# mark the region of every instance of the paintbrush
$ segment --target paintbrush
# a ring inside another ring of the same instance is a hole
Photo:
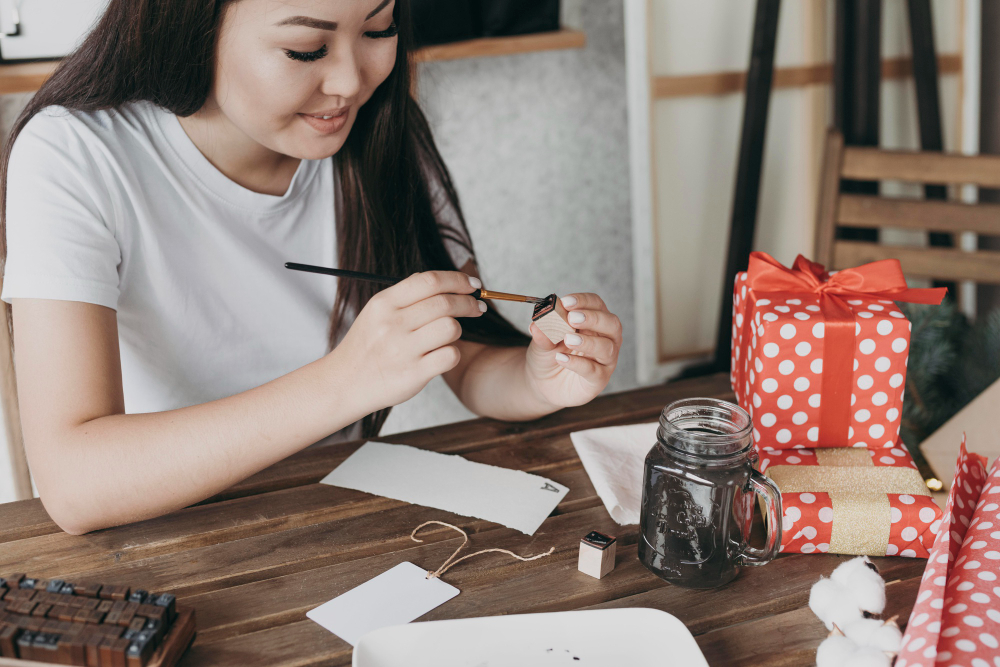
[[[285,267],[292,270],[336,276],[336,277],[357,279],[389,285],[394,285],[403,279],[398,278],[354,271],[298,263],[286,262]],[[470,294],[477,299],[489,299],[533,303],[541,303],[546,302],[544,298],[520,295],[494,291],[481,288]]]

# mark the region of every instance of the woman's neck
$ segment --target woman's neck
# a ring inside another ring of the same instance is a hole
[[[179,121],[186,134],[211,164],[232,181],[254,192],[279,196],[286,194],[301,160],[275,152],[255,141],[238,128],[214,105],[207,104],[200,110],[189,117],[179,117]]]

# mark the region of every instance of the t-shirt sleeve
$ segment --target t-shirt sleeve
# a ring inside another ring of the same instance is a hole
[[[458,269],[460,270],[471,260],[475,265],[475,257],[472,251],[472,244],[459,215],[455,208],[449,200],[444,187],[434,179],[431,179],[429,185],[432,207],[440,229],[445,247]]]
[[[99,140],[84,123],[67,111],[49,108],[34,116],[15,140],[10,159],[7,181],[6,224],[7,255],[1,298],[8,303],[15,298],[53,299],[92,303],[116,309],[119,295],[119,266],[122,252],[115,236],[115,209],[99,161],[101,153]]]

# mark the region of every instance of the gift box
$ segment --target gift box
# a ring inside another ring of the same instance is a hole
[[[740,406],[751,414],[755,428],[752,435],[758,445],[776,448],[858,447],[893,448],[899,433],[911,324],[893,302],[941,303],[945,289],[908,289],[897,260],[885,260],[829,274],[821,266],[799,256],[790,270],[765,253],[751,253],[748,271],[737,276],[734,288],[731,381]]]
[[[758,448],[760,472],[774,480],[781,492],[783,519],[780,551],[787,553],[805,553],[826,552],[853,555],[927,557],[941,522],[942,512],[933,500],[911,457],[900,442],[893,447],[876,450],[865,448],[790,449]]]
[[[963,438],[954,478],[942,521],[927,564],[895,665],[899,667],[931,667],[936,664],[963,667],[1000,664],[1000,614],[997,610],[997,599],[1000,595],[1000,530],[996,530],[1000,517],[1000,458],[987,474],[985,457],[968,452]]]

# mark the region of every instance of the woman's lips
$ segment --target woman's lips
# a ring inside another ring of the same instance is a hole
[[[350,107],[345,108],[337,111],[318,114],[298,114],[304,121],[321,134],[333,134],[340,131],[345,126],[349,116]]]

